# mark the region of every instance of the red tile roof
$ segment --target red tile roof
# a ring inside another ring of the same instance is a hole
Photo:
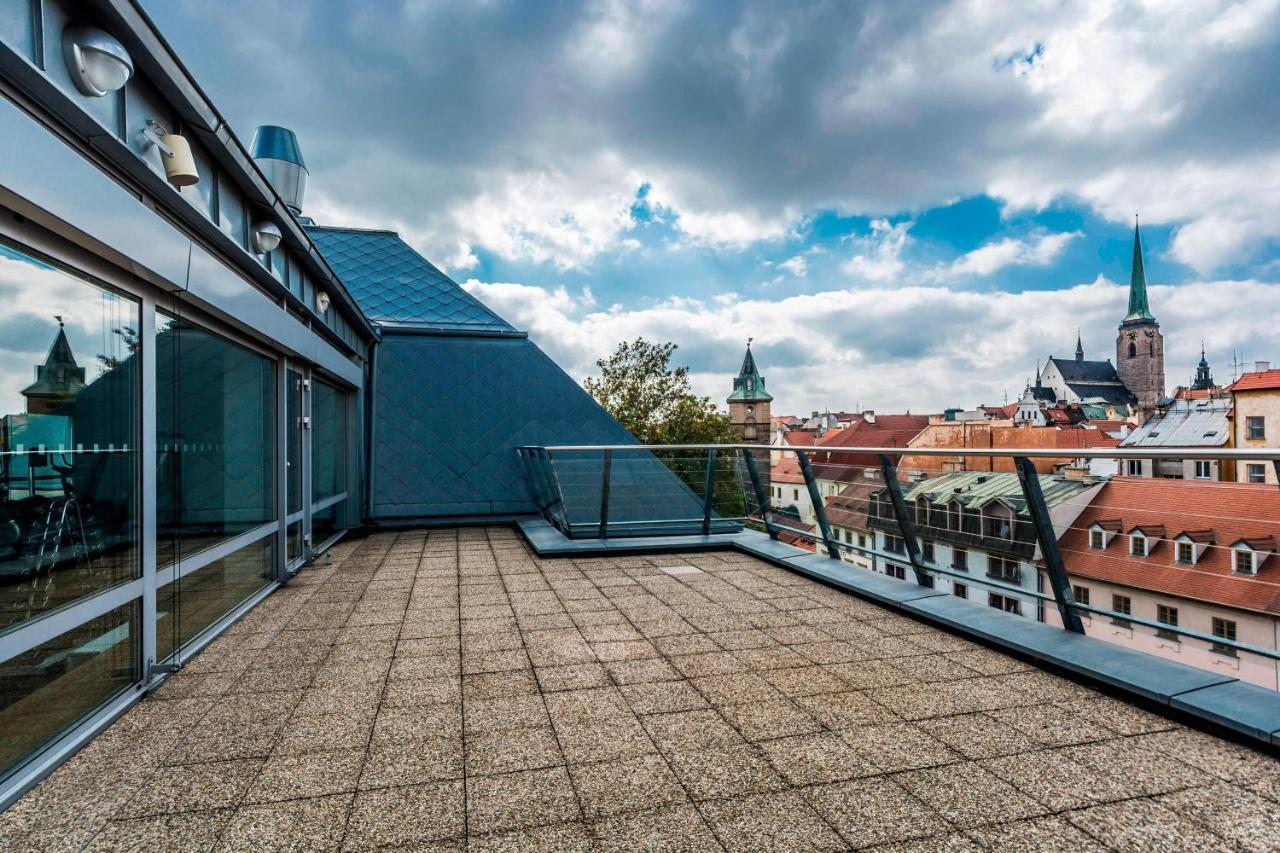
[[[818,448],[863,447],[900,447],[906,449],[910,441],[930,424],[928,416],[912,415],[875,415],[875,422],[858,421],[843,430],[828,433],[818,444]],[[880,462],[876,454],[824,453],[816,452],[811,455],[817,478],[842,482],[859,482],[863,480],[866,467],[879,468]],[[889,454],[895,464],[902,454]]]
[[[1264,371],[1260,371],[1243,374],[1236,382],[1229,386],[1227,390],[1234,392],[1257,390],[1267,390],[1280,389],[1280,369],[1271,369]]]
[[[837,495],[826,498],[826,511],[830,524],[845,528],[864,529],[868,527],[868,519],[871,495],[882,486],[878,483],[857,483],[847,486]]]
[[[1263,485],[1117,477],[1107,483],[1059,541],[1069,574],[1251,611],[1280,614],[1280,555],[1264,561],[1255,577],[1232,572],[1232,553],[1226,544],[1244,540],[1272,541],[1280,526],[1280,488]],[[1174,547],[1163,538],[1151,541],[1149,557],[1130,557],[1127,537],[1115,536],[1104,549],[1089,549],[1088,528],[1097,522],[1107,527],[1118,518],[1127,530],[1165,528],[1170,531],[1193,531],[1202,536],[1211,528],[1218,544],[1206,546],[1195,565],[1174,563]]]
[[[793,458],[783,458],[772,464],[770,472],[770,481],[794,484],[805,484],[804,478],[797,460]]]

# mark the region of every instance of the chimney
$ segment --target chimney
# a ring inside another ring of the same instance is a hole
[[[296,136],[292,130],[277,126],[266,125],[256,128],[251,145],[252,157],[269,182],[289,209],[296,215],[301,215],[306,189],[308,174]]]
[[[1090,479],[1090,469],[1087,463],[1077,459],[1076,463],[1064,466],[1063,473],[1065,479],[1075,481],[1086,481]]]
[[[875,410],[866,410],[862,413],[864,421],[871,424],[875,423]]]
[[[1266,371],[1270,369],[1270,361],[1255,361],[1255,372],[1262,372]]]

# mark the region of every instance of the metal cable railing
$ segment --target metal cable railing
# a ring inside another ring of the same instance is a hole
[[[1071,520],[1055,522],[1034,460],[1115,460],[1118,472],[1125,459],[1269,463],[1280,480],[1280,449],[1031,448],[775,447],[752,444],[723,445],[577,445],[520,447],[516,450],[525,467],[531,494],[543,517],[567,537],[599,539],[686,534],[712,535],[738,533],[745,527],[811,545],[836,560],[848,553],[902,568],[919,586],[934,587],[938,577],[1002,596],[1037,602],[1037,608],[1055,608],[1066,631],[1085,633],[1082,616],[1103,616],[1118,624],[1154,629],[1161,636],[1185,637],[1209,643],[1214,650],[1232,649],[1280,662],[1280,650],[1076,600],[1063,553],[1086,553],[1060,545],[1066,532],[1089,533]],[[917,485],[957,471],[953,468],[898,470],[897,461],[905,455],[915,458],[991,459],[990,469],[973,472],[1017,477],[1017,507],[988,527],[989,516],[964,510],[943,528],[932,523],[948,515],[909,504],[905,493]],[[1015,582],[1017,574],[1004,562],[984,573],[926,560],[922,545],[950,535],[972,545],[1033,562],[1036,588]],[[840,540],[828,516],[826,498],[864,503],[871,547]],[[807,498],[811,524],[789,506],[778,507],[771,478],[774,457],[796,460],[786,486]],[[1220,516],[1210,506],[1201,514],[1170,506],[1169,514],[1194,516],[1208,527],[1215,520],[1280,525],[1280,518]],[[1083,488],[1074,496],[1055,495],[1054,512],[1086,508],[1090,498]],[[872,497],[844,498],[838,493],[853,481],[875,488]],[[876,546],[876,533],[892,537],[898,552]],[[1013,471],[995,471],[995,459],[1011,459]],[[1153,547],[1178,535],[1170,530],[1165,537],[1152,536]],[[1203,542],[1204,553],[1230,544]],[[1097,485],[1110,478],[1079,474]],[[1050,591],[1039,587],[1043,571]],[[1151,513],[1151,506],[1133,509]]]

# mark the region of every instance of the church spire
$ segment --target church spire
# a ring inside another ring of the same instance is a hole
[[[1078,328],[1077,339],[1077,345],[1075,355],[1076,361],[1084,361],[1084,353],[1080,331]]]
[[[772,401],[772,397],[765,389],[765,378],[759,374],[751,349],[752,338],[747,341],[747,348],[739,375],[733,379],[733,391],[728,400],[733,401]]]
[[[1202,341],[1201,356],[1192,385],[1193,389],[1200,390],[1213,388],[1214,384],[1209,364],[1207,362],[1203,343]]]
[[[1124,322],[1141,321],[1154,321],[1154,317],[1150,310],[1148,300],[1142,249],[1138,223],[1135,215],[1135,225],[1130,287],[1129,292],[1128,311]]]

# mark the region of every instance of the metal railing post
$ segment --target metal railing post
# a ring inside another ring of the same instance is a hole
[[[829,555],[833,559],[840,559],[840,553],[838,547],[833,538],[823,502],[809,461],[807,452],[797,449],[796,453],[820,530]]]
[[[717,452],[714,448],[707,451],[707,458],[704,486],[702,530],[704,536],[710,534],[713,495],[714,487],[714,474]]]
[[[556,471],[551,452],[543,447],[540,451],[548,483],[548,488],[551,492],[551,501],[548,507],[551,522],[567,536],[572,538],[572,528],[569,521],[562,488]],[[560,520],[557,524],[556,507],[558,503],[560,514]]]
[[[608,536],[609,495],[610,489],[612,454],[612,450],[604,450],[603,455],[600,514],[599,538],[604,539]]]
[[[772,523],[771,503],[769,494],[765,491],[754,461],[753,450],[742,450],[742,452],[754,492],[760,509],[761,517],[770,538],[774,540],[778,540],[778,533]]]
[[[932,586],[932,578],[926,571],[922,563],[914,520],[907,509],[897,474],[896,466],[887,454],[879,454],[881,469],[911,566],[915,575],[917,583],[922,586]]]
[[[1029,457],[1014,457],[1018,476],[1026,499],[1056,603],[1065,629],[1077,633],[1084,634],[1085,630],[1074,600],[1069,580],[1039,481],[1039,475]]]

